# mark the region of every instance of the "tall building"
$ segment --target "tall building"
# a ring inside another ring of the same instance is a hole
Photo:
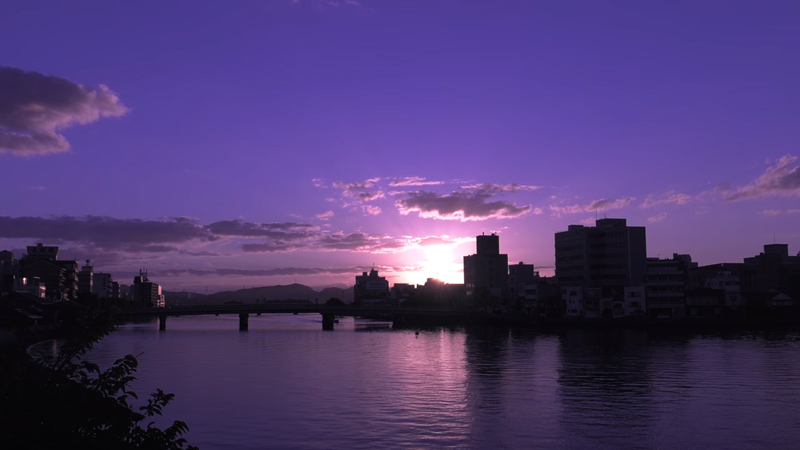
[[[134,306],[145,308],[154,307],[165,307],[164,297],[161,291],[161,287],[157,284],[149,281],[146,270],[140,270],[140,275],[135,277],[133,284],[131,287],[131,295]]]
[[[93,293],[93,281],[94,275],[93,270],[93,266],[90,265],[90,260],[86,259],[86,265],[82,266],[80,271],[78,274],[78,293]]]
[[[476,237],[476,245],[477,253],[469,256],[464,256],[464,276],[466,293],[468,297],[472,297],[478,289],[487,289],[490,294],[497,297],[504,298],[508,296],[508,255],[499,253],[499,236],[494,233],[490,235],[481,235]]]
[[[379,276],[378,271],[373,268],[369,273],[363,271],[361,276],[356,276],[356,282],[354,288],[354,303],[375,303],[389,300],[389,284],[385,277]]]
[[[606,218],[597,220],[595,228],[581,225],[569,225],[568,230],[555,234],[555,272],[558,283],[567,286],[604,287],[642,286],[646,279],[646,238],[645,227],[627,226],[625,219],[614,219]]]
[[[93,281],[92,292],[99,298],[105,298],[114,299],[119,298],[119,284],[113,281],[112,274],[99,272],[93,274]]]

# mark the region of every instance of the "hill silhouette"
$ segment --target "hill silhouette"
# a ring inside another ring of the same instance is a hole
[[[233,301],[245,304],[254,304],[258,301],[306,300],[313,303],[317,301],[321,304],[331,298],[338,298],[347,303],[353,302],[353,288],[348,289],[334,288],[326,288],[319,292],[305,285],[295,283],[288,285],[282,285],[248,288],[231,291],[223,291],[208,295],[180,292],[165,292],[165,299],[168,306],[179,304],[184,305],[205,305],[222,304]]]

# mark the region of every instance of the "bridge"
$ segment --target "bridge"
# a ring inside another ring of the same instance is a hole
[[[159,330],[166,330],[167,317],[202,315],[239,314],[239,331],[247,331],[249,318],[251,314],[255,315],[281,313],[319,313],[322,317],[322,330],[333,330],[336,316],[346,316],[370,318],[388,318],[394,323],[400,323],[407,317],[447,318],[452,319],[467,317],[475,314],[472,310],[455,308],[408,308],[388,306],[338,306],[320,305],[305,303],[276,303],[177,306],[161,308],[150,308],[126,309],[117,311],[115,315],[121,319],[148,318],[159,317]]]

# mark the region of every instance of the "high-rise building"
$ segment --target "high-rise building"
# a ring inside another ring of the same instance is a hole
[[[612,219],[607,218],[597,220],[595,228],[581,225],[569,225],[568,230],[555,234],[555,272],[558,283],[562,285],[593,287],[605,287],[642,286],[646,279],[646,238],[645,227],[627,226],[625,219]]]
[[[389,284],[385,277],[379,276],[378,271],[373,268],[369,273],[363,271],[361,276],[356,276],[356,282],[354,288],[354,303],[375,303],[389,300]]]
[[[93,281],[94,275],[93,270],[93,266],[90,265],[90,260],[86,259],[86,265],[82,266],[80,271],[78,274],[78,293],[93,293]]]
[[[113,281],[112,275],[108,273],[97,272],[93,274],[93,283],[92,292],[99,298],[105,298],[114,299],[119,298],[119,284]]]
[[[132,301],[135,306],[144,308],[155,307],[165,307],[164,297],[161,291],[161,287],[157,284],[149,281],[146,270],[140,270],[140,275],[135,277],[131,290]]]
[[[487,289],[492,296],[503,298],[508,296],[508,254],[499,254],[499,236],[494,233],[490,235],[481,235],[476,237],[476,245],[477,253],[469,256],[464,256],[464,276],[466,293],[468,297],[473,296],[478,289]]]

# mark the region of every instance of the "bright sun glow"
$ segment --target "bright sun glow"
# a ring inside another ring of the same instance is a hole
[[[456,246],[452,245],[431,245],[423,248],[425,258],[421,263],[426,278],[436,278],[447,283],[463,283],[463,275],[462,268],[463,262],[461,256],[455,254]]]

